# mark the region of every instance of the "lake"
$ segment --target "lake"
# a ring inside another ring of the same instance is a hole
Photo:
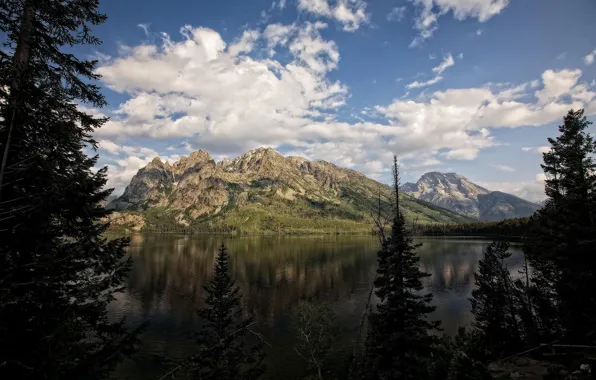
[[[194,310],[201,307],[205,296],[203,286],[209,281],[218,245],[225,242],[231,256],[231,270],[243,295],[244,306],[256,317],[257,323],[252,329],[261,333],[272,346],[267,348],[271,378],[290,378],[304,368],[303,364],[292,348],[291,310],[300,300],[321,301],[327,302],[335,312],[343,332],[341,345],[348,347],[361,320],[376,265],[377,238],[373,236],[301,236],[245,237],[194,235],[132,235],[129,252],[135,263],[129,277],[127,290],[110,305],[110,314],[115,317],[125,316],[130,325],[135,326],[147,320],[150,324],[141,338],[143,345],[141,351],[132,359],[125,361],[114,374],[116,379],[158,379],[184,359],[193,354],[193,333],[200,324]],[[474,285],[474,272],[489,240],[461,238],[440,238],[420,237],[415,242],[424,244],[418,250],[421,269],[433,275],[425,280],[425,289],[434,293],[435,319],[441,320],[444,333],[453,335],[459,326],[469,325],[471,319],[469,298]],[[514,271],[521,266],[521,246],[512,244],[513,255],[507,263]]]

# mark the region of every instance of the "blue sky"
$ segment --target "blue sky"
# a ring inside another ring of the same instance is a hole
[[[532,200],[543,199],[540,164],[547,137],[556,136],[558,124],[568,109],[584,107],[592,121],[596,112],[596,4],[594,0],[329,0],[243,1],[130,0],[101,2],[109,21],[95,29],[104,44],[82,52],[101,60],[97,70],[109,107],[91,112],[110,116],[110,122],[95,134],[100,143],[100,165],[108,165],[110,183],[119,194],[135,172],[157,155],[172,162],[194,150],[207,149],[215,159],[234,157],[261,146],[270,146],[285,154],[327,160],[388,182],[392,153],[400,156],[404,181],[414,181],[426,171],[455,171],[491,189],[507,191]]]

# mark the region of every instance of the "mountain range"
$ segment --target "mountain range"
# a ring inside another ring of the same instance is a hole
[[[111,201],[107,207],[116,210],[111,217],[112,227],[136,230],[167,230],[179,228],[188,228],[199,231],[280,232],[327,232],[340,231],[369,232],[373,229],[372,216],[376,214],[379,202],[384,210],[391,207],[392,192],[390,187],[353,170],[341,168],[325,161],[312,161],[299,157],[285,157],[271,148],[260,148],[248,152],[232,160],[227,159],[217,162],[204,150],[196,151],[172,164],[164,163],[158,156],[135,175],[121,196]],[[406,220],[422,223],[467,223],[475,220],[472,218],[402,193],[399,200]]]
[[[465,177],[455,173],[430,172],[425,174],[415,183],[407,183],[400,187],[403,192],[417,199],[426,201],[463,215],[488,221],[495,221],[504,219],[530,216],[542,206],[507,193],[489,190],[470,181]]]

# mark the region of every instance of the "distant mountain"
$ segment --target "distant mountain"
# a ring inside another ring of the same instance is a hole
[[[540,205],[527,201],[516,196],[498,191],[492,191],[473,183],[465,177],[455,173],[430,172],[425,174],[415,183],[406,183],[400,188],[403,192],[417,199],[426,201],[464,215],[480,219],[493,221],[505,219],[530,216],[541,207]]]
[[[232,160],[226,159],[216,163],[206,151],[194,152],[171,165],[163,162],[157,157],[135,175],[121,196],[107,206],[118,211],[112,215],[113,226],[135,229],[170,229],[184,226],[198,230],[217,230],[251,232],[299,232],[368,231],[372,230],[371,215],[375,213],[380,198],[383,207],[389,207],[392,196],[390,188],[356,171],[340,168],[326,161],[309,161],[300,157],[286,157],[269,148],[259,148]],[[423,223],[462,223],[474,221],[472,219],[423,201],[402,194],[401,203],[405,218]]]

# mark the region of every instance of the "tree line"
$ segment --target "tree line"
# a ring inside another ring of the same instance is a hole
[[[98,0],[4,0],[0,5],[0,29],[7,39],[0,53],[0,138],[2,157],[0,168],[0,377],[26,379],[106,379],[122,359],[136,352],[143,326],[127,327],[124,320],[111,320],[106,308],[123,289],[131,261],[125,255],[128,238],[108,240],[103,236],[110,224],[100,222],[109,214],[101,204],[112,191],[106,189],[106,168],[96,170],[97,155],[87,155],[98,147],[92,133],[108,120],[85,111],[79,104],[102,108],[106,102],[94,80],[97,61],[77,58],[66,46],[100,44],[90,29],[107,19],[98,9]],[[298,343],[295,352],[307,362],[310,377],[382,380],[395,379],[490,379],[489,362],[556,341],[560,346],[591,348],[596,342],[596,167],[593,159],[596,149],[583,110],[571,111],[564,118],[559,137],[548,139],[552,149],[543,155],[547,200],[544,207],[529,219],[524,235],[524,270],[514,277],[504,262],[510,254],[507,242],[495,241],[488,247],[479,266],[471,302],[474,324],[453,338],[441,337],[440,323],[432,319],[432,294],[423,292],[422,280],[429,275],[420,270],[412,231],[404,220],[399,201],[399,172],[396,158],[393,167],[394,206],[377,216],[379,242],[378,265],[366,308],[350,354],[331,372],[326,364],[337,335],[333,313],[324,305],[301,303],[296,310],[294,324]],[[195,379],[263,379],[265,372],[262,336],[255,329],[253,320],[242,307],[241,294],[229,274],[227,249],[220,247],[204,308],[197,311],[205,323],[196,336],[196,353],[161,378],[181,375]],[[386,231],[382,214],[392,227]],[[550,378],[564,378],[563,370]]]

